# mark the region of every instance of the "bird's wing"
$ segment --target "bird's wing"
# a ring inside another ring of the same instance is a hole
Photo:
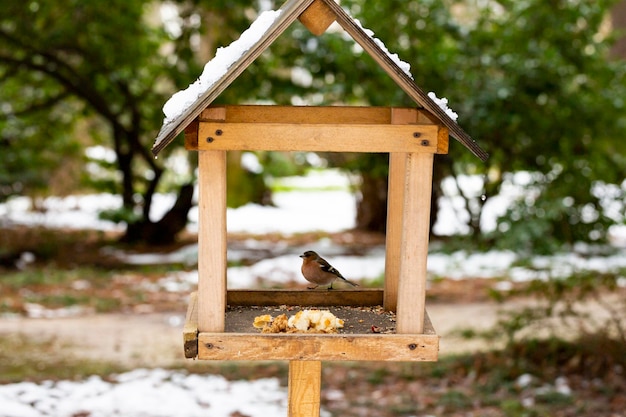
[[[340,278],[345,279],[337,269],[336,269],[326,261],[322,259],[321,258],[320,263],[321,269],[326,272],[333,274]]]

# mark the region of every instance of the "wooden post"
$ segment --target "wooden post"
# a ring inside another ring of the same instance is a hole
[[[421,334],[424,328],[426,280],[432,184],[434,154],[425,153],[406,153],[402,231],[402,242],[400,254],[400,279],[398,287],[397,320],[397,333]]]
[[[199,189],[198,206],[199,217],[198,250],[198,330],[202,332],[223,332],[225,327],[226,287],[227,244],[226,233],[226,151],[199,151],[198,160]]]
[[[388,188],[386,239],[386,252],[383,308],[389,311],[397,311],[398,287],[400,273],[400,256],[402,245],[403,215],[405,184],[406,162],[407,154],[403,152],[391,152],[389,156],[389,165]],[[417,109],[397,108],[391,108],[391,124],[400,125],[411,125],[419,122],[420,114]]]
[[[289,361],[289,368],[288,391],[288,417],[319,417],[320,413],[321,381],[321,361]]]
[[[396,311],[397,307],[398,293],[398,286],[400,274],[400,256],[402,245],[402,236],[403,218],[402,213],[404,202],[404,177],[406,170],[406,153],[390,153],[389,158],[388,197],[388,201],[386,235],[386,248],[385,271],[383,305],[384,309],[388,311]]]

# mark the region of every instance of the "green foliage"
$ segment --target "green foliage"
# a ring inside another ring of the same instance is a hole
[[[620,139],[625,130],[626,67],[623,61],[610,61],[607,53],[612,41],[603,31],[601,26],[614,1],[548,2],[533,0],[492,2],[483,7],[473,2],[415,2],[389,1],[366,5],[362,0],[352,0],[341,3],[393,51],[411,65],[416,82],[426,90],[449,98],[451,107],[460,113],[459,123],[491,153],[489,161],[483,165],[453,142],[451,146],[451,159],[438,162],[434,180],[461,173],[487,175],[484,193],[487,197],[498,195],[508,174],[523,171],[538,175],[535,182],[524,185],[533,198],[517,200],[503,218],[498,230],[486,239],[511,247],[548,252],[564,242],[604,241],[609,225],[624,220],[606,213],[602,195],[592,192],[599,181],[620,185],[626,166],[626,142]],[[279,103],[382,105],[413,105],[410,101],[371,58],[340,33],[330,31],[318,38],[296,24],[288,36],[282,36],[238,82],[228,97],[251,100],[261,97]],[[348,169],[377,177],[386,176],[386,158],[375,154],[333,160]],[[486,202],[479,196],[465,196],[472,217],[469,222],[475,234],[479,231],[481,208]],[[293,83],[285,68],[305,72],[307,81]],[[615,201],[624,201],[626,190],[620,187]],[[394,25],[379,23],[382,17]]]
[[[39,96],[38,85],[46,85],[44,82],[34,83],[23,81],[21,76],[17,79],[2,83],[0,98],[0,202],[13,195],[20,194],[33,194],[45,190],[52,173],[70,159],[77,157],[80,149],[72,134],[72,117],[65,116],[72,111],[72,106],[59,104],[47,114],[44,109],[34,109],[30,115],[23,114],[19,106],[19,100],[26,96]],[[38,120],[48,116],[52,119],[48,125],[33,124]],[[0,67],[0,80],[9,74]]]
[[[148,17],[154,2],[141,0],[129,1],[114,0],[109,2],[76,0],[64,3],[8,0],[4,2],[0,15],[0,101],[6,121],[1,121],[0,141],[5,147],[3,156],[23,169],[15,169],[2,181],[11,185],[11,189],[22,183],[21,172],[34,171],[44,185],[48,172],[34,169],[50,160],[49,169],[61,168],[72,155],[66,151],[73,149],[76,155],[81,146],[105,143],[116,152],[115,167],[120,174],[116,191],[122,194],[125,210],[137,210],[146,218],[163,170],[148,151],[162,120],[161,106],[154,103],[163,103],[171,86],[171,80],[179,70],[160,50],[169,40],[165,31],[149,22]],[[24,154],[22,147],[31,146],[29,154]]]
[[[621,61],[611,62],[608,57],[610,42],[601,32],[601,25],[614,1],[550,2],[528,0],[512,2],[501,1],[502,8],[482,9],[475,28],[463,39],[464,67],[459,77],[472,89],[462,100],[461,115],[460,124],[486,145],[492,157],[484,169],[490,175],[486,190],[488,197],[497,193],[507,172],[526,171],[539,174],[537,180],[525,185],[532,199],[519,199],[503,219],[495,240],[504,239],[509,247],[528,248],[546,252],[563,242],[602,240],[606,237],[607,228],[615,219],[609,218],[602,208],[599,196],[593,195],[592,188],[599,180],[620,185],[625,166],[623,133],[626,123],[623,98],[626,94],[625,64]],[[583,212],[594,212],[593,218],[587,221]]]

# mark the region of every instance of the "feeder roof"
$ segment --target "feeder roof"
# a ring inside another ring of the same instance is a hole
[[[386,72],[406,94],[410,96],[417,105],[429,111],[447,127],[451,135],[484,162],[489,156],[453,119],[454,114],[432,94],[426,94],[414,81],[409,71],[409,66],[387,50],[381,41],[371,36],[371,32],[364,28],[333,0],[287,0],[278,11],[264,12],[240,38],[220,53],[219,49],[214,59],[208,62],[202,77],[187,89],[174,95],[164,107],[166,118],[151,150],[155,156],[168,145],[206,108],[299,17],[314,34],[319,35],[335,20]],[[322,12],[303,15],[310,7]]]

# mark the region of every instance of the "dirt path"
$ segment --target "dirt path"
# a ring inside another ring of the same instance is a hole
[[[173,365],[184,360],[182,348],[182,330],[184,315],[154,313],[152,314],[100,314],[69,318],[37,319],[23,317],[0,319],[0,335],[21,333],[34,340],[50,341],[51,349],[57,349],[61,353],[82,358],[100,360],[135,367],[152,367]]]
[[[148,314],[99,314],[68,318],[40,319],[20,317],[0,319],[0,335],[21,333],[30,338],[48,341],[61,353],[87,359],[97,359],[127,366],[142,367],[171,366],[184,363],[182,347],[182,328],[185,315],[176,313],[150,313]],[[428,307],[428,312],[438,334],[442,336],[440,350],[441,355],[478,350],[485,347],[485,343],[481,341],[466,341],[452,334],[457,329],[470,327],[476,329],[484,329],[493,324],[496,317],[498,306],[492,303],[465,303],[461,304],[433,304]]]

